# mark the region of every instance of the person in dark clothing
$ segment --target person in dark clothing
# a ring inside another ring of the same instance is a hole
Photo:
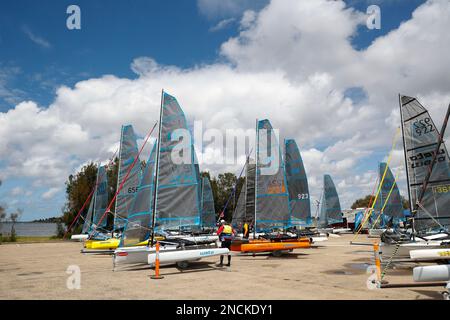
[[[226,224],[225,220],[221,220],[221,225],[217,231],[217,235],[218,235],[221,242],[221,246],[222,248],[226,248],[230,250],[231,246],[231,243],[235,233],[235,231],[230,225]],[[231,266],[231,255],[229,252],[227,256],[228,262],[227,266]],[[224,255],[220,255],[220,261],[219,266],[223,266],[223,263]]]

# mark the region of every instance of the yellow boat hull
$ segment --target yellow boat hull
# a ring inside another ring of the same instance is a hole
[[[118,247],[120,243],[120,239],[116,238],[112,238],[110,239],[104,240],[98,241],[100,240],[89,240],[85,241],[84,245],[85,249],[104,250],[112,250],[118,248]],[[141,242],[134,245],[135,246],[144,246],[148,244],[148,240],[146,240]],[[164,237],[155,237],[156,242],[157,241],[164,240]]]

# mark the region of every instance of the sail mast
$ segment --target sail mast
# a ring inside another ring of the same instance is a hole
[[[412,227],[413,241],[414,239],[415,229],[414,216],[412,212],[413,208],[412,203],[412,199],[410,186],[409,175],[409,171],[407,159],[407,154],[406,143],[404,133],[404,125],[402,107],[403,107],[402,98],[401,94],[399,94],[399,103],[400,111],[401,123],[402,137],[404,152],[404,157],[406,173],[407,187],[408,193],[408,197],[411,215],[412,217]]]
[[[157,195],[158,185],[159,169],[160,147],[162,124],[163,103],[164,95],[164,90],[162,89],[161,95],[160,114],[160,118],[158,131],[157,150],[156,160],[155,167],[155,178],[156,180],[154,185],[155,187],[153,197],[152,219],[151,236],[150,246],[153,246],[154,238],[155,219],[156,215]]]
[[[257,186],[258,181],[257,176],[258,178],[258,165],[259,145],[259,136],[258,123],[258,119],[256,119],[256,139],[255,158],[255,197],[254,220],[253,227],[254,239],[256,239],[256,225],[257,219],[256,221],[257,205],[257,194],[258,184]]]

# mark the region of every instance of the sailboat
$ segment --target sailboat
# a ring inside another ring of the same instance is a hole
[[[383,259],[402,258],[409,258],[411,249],[440,249],[450,247],[450,241],[448,231],[450,220],[449,210],[450,206],[450,164],[446,147],[439,132],[429,114],[416,98],[400,95],[399,100],[401,116],[405,161],[409,201],[412,209],[411,231],[402,233],[386,232],[381,235],[381,250]],[[431,171],[431,163],[435,160]]]
[[[139,157],[136,137],[132,125],[124,125],[121,129],[117,184],[117,189],[123,184],[122,188],[115,198],[115,203],[114,224],[110,236],[97,232],[98,225],[94,224],[89,233],[91,239],[86,241],[84,245],[85,249],[104,250],[113,250],[119,245],[120,239],[116,236],[121,233],[127,220],[130,209],[137,189],[141,174],[140,164],[134,161]],[[107,217],[104,215],[108,205],[108,202],[98,213],[98,218],[103,225],[99,227],[105,227],[107,222]],[[84,249],[83,252],[89,252]]]
[[[256,157],[255,170],[250,164],[249,158],[247,158],[247,173],[245,185],[240,195],[233,219],[233,224],[247,222],[253,226],[253,239],[235,239],[231,246],[231,251],[248,252],[271,252],[276,255],[298,248],[310,247],[310,238],[287,235],[286,229],[292,227],[291,216],[292,212],[290,206],[285,167],[281,151],[270,121],[266,119],[257,121],[256,132]],[[249,195],[253,195],[252,203],[248,201]],[[261,233],[258,240],[255,234]],[[252,175],[253,171],[255,176],[254,181]]]
[[[114,266],[122,264],[148,264],[152,266],[155,260],[155,237],[159,234],[165,235],[166,240],[162,244],[160,255],[161,263],[170,264],[176,263],[186,265],[186,261],[198,260],[205,257],[229,253],[229,249],[217,247],[215,242],[207,245],[196,245],[196,236],[186,239],[178,239],[178,243],[167,236],[166,230],[176,230],[180,228],[200,225],[202,213],[199,188],[200,184],[199,170],[195,167],[196,161],[195,152],[188,128],[185,116],[175,97],[170,95],[163,91],[161,101],[159,128],[157,143],[153,194],[151,200],[148,194],[145,201],[151,201],[151,223],[148,227],[150,233],[146,246],[120,247],[115,250],[113,257]],[[175,137],[182,129],[189,136]],[[174,153],[176,153],[183,158],[174,159]],[[127,229],[123,236],[129,235]],[[191,151],[185,155],[186,150]],[[164,254],[170,251],[170,255]]]
[[[83,240],[87,239],[90,233],[96,228],[99,236],[100,236],[102,231],[106,233],[106,220],[99,225],[99,221],[101,216],[106,208],[108,204],[108,186],[107,167],[106,165],[102,166],[99,165],[97,170],[96,181],[94,188],[93,195],[90,202],[88,210],[85,217],[82,229],[81,234],[77,235],[72,235],[71,238],[73,240]]]
[[[380,192],[377,198],[377,200],[374,206],[374,211],[371,215],[371,226],[369,230],[369,236],[375,237],[380,235],[388,228],[395,228],[399,226],[400,222],[406,221],[404,220],[403,206],[399,190],[394,176],[387,163],[381,162],[379,166],[379,181],[382,182],[381,188],[379,187]]]
[[[337,191],[334,182],[329,174],[324,174],[324,186],[323,190],[322,199],[318,224],[318,228],[320,232],[331,233],[335,233],[348,232],[352,230],[348,228],[342,228],[338,227],[343,224],[343,216]]]

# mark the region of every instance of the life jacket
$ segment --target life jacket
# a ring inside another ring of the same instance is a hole
[[[228,225],[224,225],[224,227],[222,231],[222,234],[231,235],[232,233],[232,227]]]

